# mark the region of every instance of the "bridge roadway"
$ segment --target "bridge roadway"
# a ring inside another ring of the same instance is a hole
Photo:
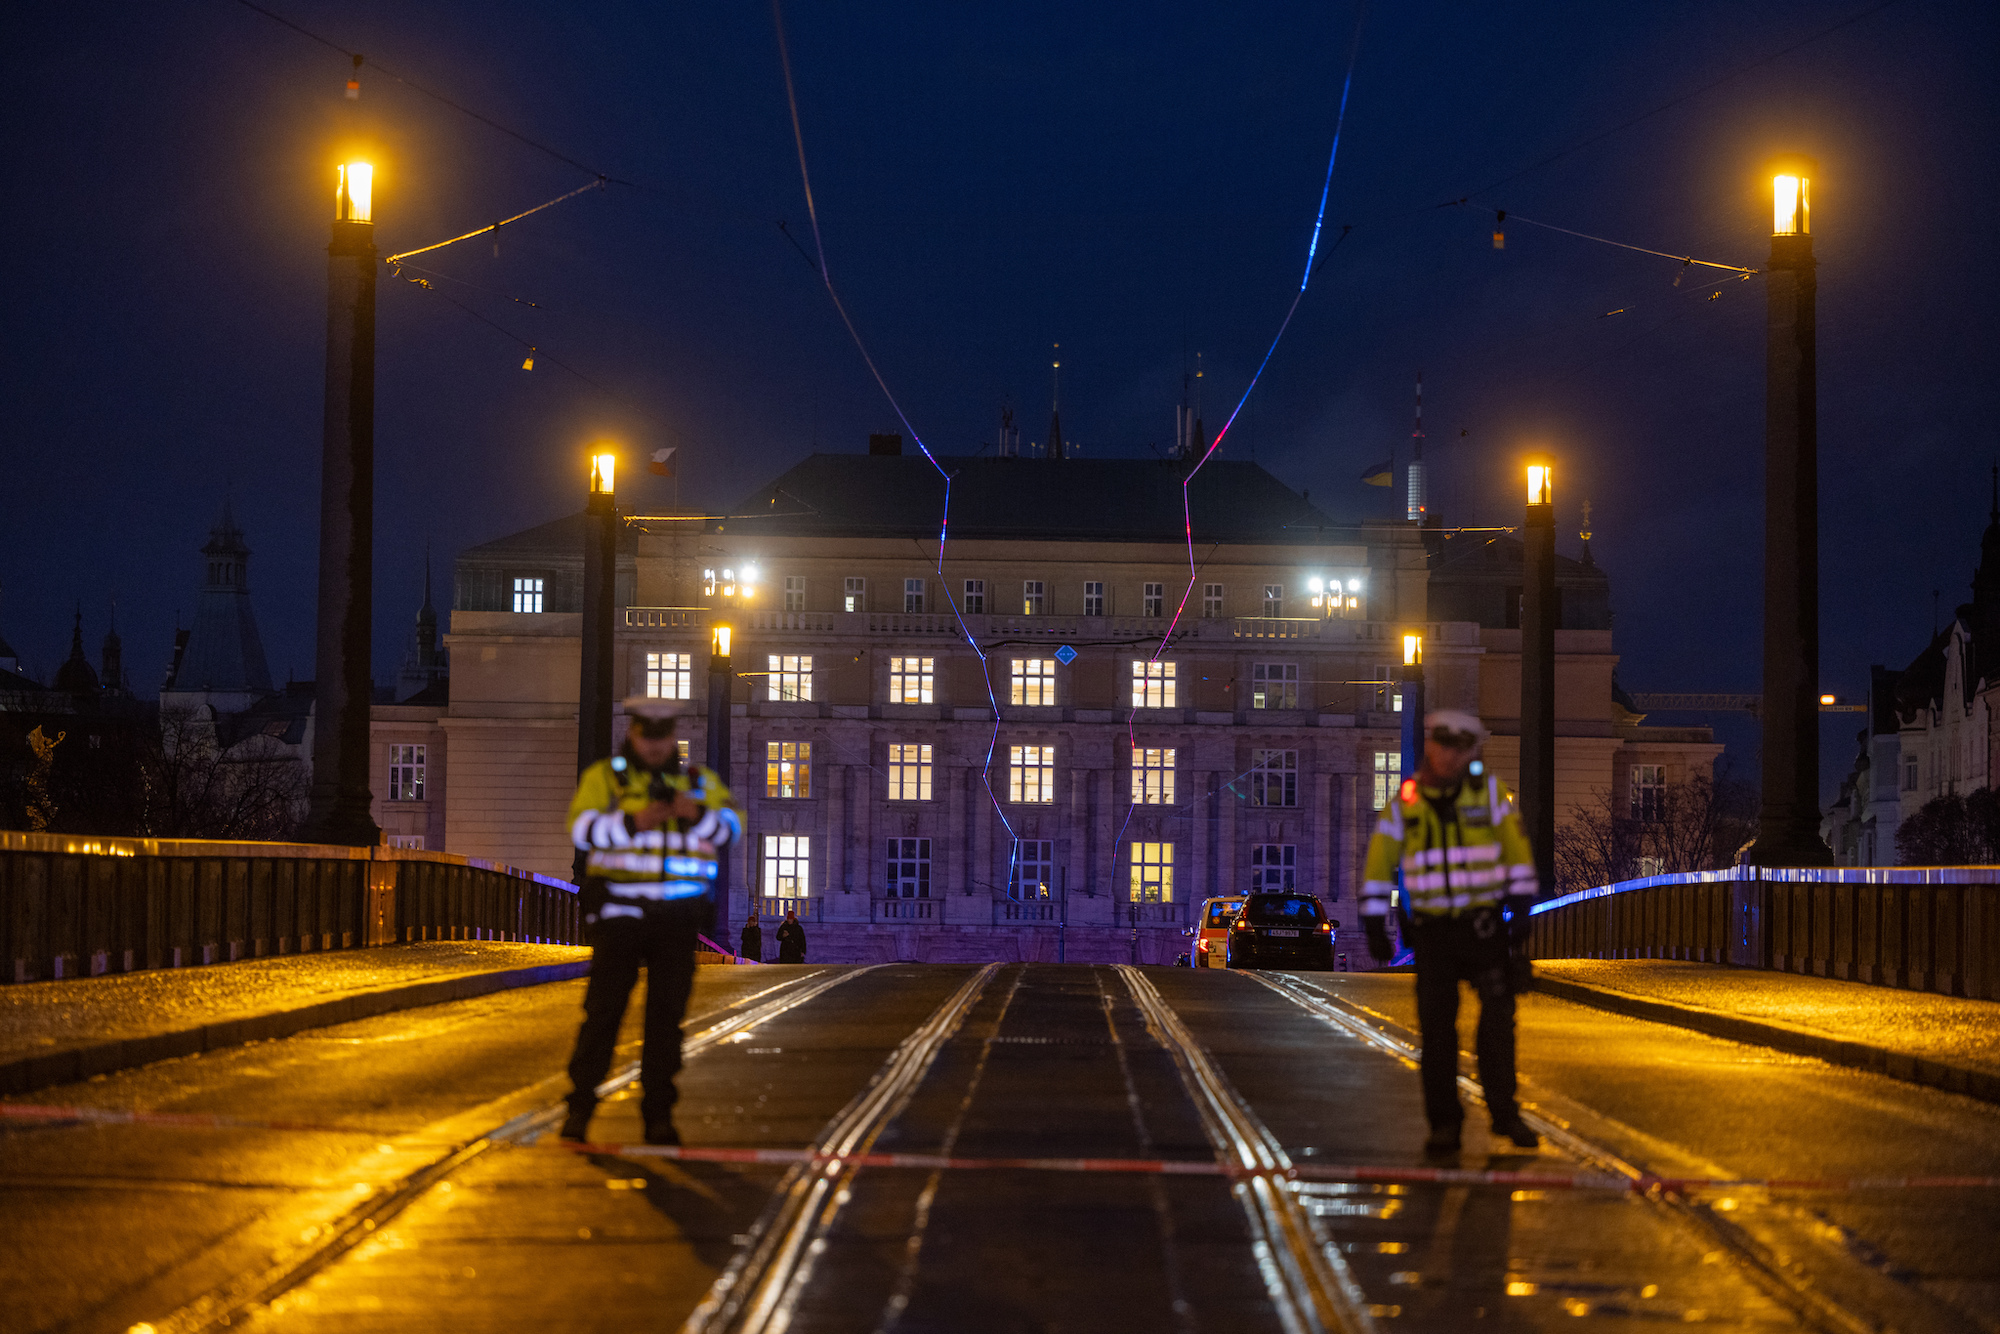
[[[940,1155],[961,1161],[1056,1156],[1177,1161],[1211,1174],[665,1160],[616,1148],[640,1137],[630,1088],[603,1105],[590,1150],[568,1151],[546,1137],[583,983],[555,983],[169,1062],[11,1100],[80,1109],[66,1118],[0,1120],[0,1269],[6,1331],[421,1330],[1175,1331],[1729,1328],[1922,1331],[2000,1329],[2000,1192],[1984,1186],[1818,1190],[1738,1186],[1643,1192],[1510,1180],[1487,1184],[1422,1180],[1417,1082],[1396,1044],[1411,1040],[1407,976],[1254,975],[1082,965],[703,968],[699,972],[680,1122],[689,1145]],[[1636,1168],[1674,1177],[2000,1175],[2000,1107],[1533,996],[1521,1018],[1526,1096],[1559,1140],[1528,1156],[1489,1139],[1474,1107],[1463,1167],[1559,1176]],[[1216,1175],[1218,1159],[1263,1172]]]

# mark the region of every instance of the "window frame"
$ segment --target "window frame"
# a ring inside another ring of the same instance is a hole
[[[542,576],[511,576],[512,590],[512,609],[514,614],[543,614],[546,594],[546,578]]]
[[[922,578],[905,578],[904,583],[904,605],[903,609],[905,614],[923,614],[925,610],[926,590],[926,581]]]
[[[1263,586],[1264,595],[1263,604],[1264,609],[1263,614],[1266,618],[1283,619],[1284,593],[1284,584],[1267,584]]]
[[[1663,818],[1667,784],[1666,767],[1663,763],[1631,763],[1629,774],[1629,814],[1631,819],[1643,823],[1653,823]]]
[[[806,577],[801,575],[786,575],[784,579],[783,585],[784,611],[789,612],[800,612],[806,610]]]
[[[692,699],[692,654],[648,651],[645,655],[645,690],[648,698],[685,701]]]
[[[1203,584],[1201,615],[1203,619],[1221,619],[1224,614],[1224,585],[1220,583]]]
[[[811,835],[767,834],[763,838],[760,872],[760,898],[803,899],[810,897]],[[792,867],[795,888],[788,892],[773,887],[784,876],[779,867]]]
[[[1046,580],[1024,580],[1022,597],[1023,615],[1034,616],[1047,614]]]
[[[1056,799],[1055,748],[1053,744],[1030,743],[1025,745],[1009,745],[1008,801],[1012,804],[1054,804]]]
[[[931,705],[936,702],[935,679],[935,657],[926,655],[892,655],[890,659],[888,693],[887,703],[898,705]]]
[[[767,702],[797,703],[813,701],[813,654],[767,654],[768,663],[767,686]]]
[[[1134,805],[1174,805],[1176,800],[1177,747],[1140,747],[1132,748],[1130,802]]]
[[[1142,587],[1142,606],[1141,615],[1146,618],[1159,619],[1164,617],[1165,582],[1143,582]]]
[[[1171,709],[1180,707],[1177,702],[1177,660],[1133,658],[1131,708]]]
[[[1011,706],[1043,708],[1057,706],[1056,681],[1056,658],[1031,658],[1010,659],[1009,701]],[[1037,695],[1043,698],[1028,698]]]
[[[1374,792],[1376,813],[1382,811],[1394,797],[1401,784],[1402,778],[1401,768],[1402,756],[1400,751],[1373,751]]]
[[[1299,753],[1298,749],[1257,747],[1252,749],[1252,763],[1247,775],[1251,807],[1270,809],[1296,808],[1298,804]],[[1277,788],[1277,800],[1271,800],[1273,785]]]
[[[1252,664],[1251,708],[1261,710],[1295,710],[1299,708],[1299,665],[1295,663],[1258,662]],[[1272,702],[1271,688],[1277,686],[1277,702]]]
[[[414,803],[428,800],[425,794],[427,783],[427,743],[408,743],[390,742],[389,747],[389,793],[386,800],[397,803]],[[406,789],[411,795],[402,795]]]
[[[1102,617],[1105,613],[1104,585],[1102,581],[1085,581],[1083,585],[1083,615],[1090,617]]]
[[[885,860],[886,879],[884,897],[892,899],[931,899],[932,839],[927,836],[890,837]],[[908,868],[907,874],[899,873],[899,868]]]
[[[1174,902],[1173,891],[1175,845],[1172,841],[1131,840],[1127,855],[1130,878],[1128,902],[1135,904],[1169,904]],[[1150,884],[1153,891],[1150,895],[1145,892]]]
[[[968,615],[985,615],[986,580],[982,579],[965,579],[963,588],[964,604],[964,613]]]
[[[766,740],[766,768],[764,797],[768,800],[809,800],[811,796],[811,740]],[[790,781],[785,781],[789,772]]]
[[[1297,892],[1296,863],[1297,844],[1259,843],[1252,845],[1252,893],[1265,892]],[[1276,880],[1269,878],[1274,870],[1277,874]]]
[[[886,800],[894,802],[927,802],[933,799],[934,743],[890,741],[888,745],[888,760],[885,769],[888,785]]]
[[[1057,875],[1054,839],[1017,839],[1011,853],[1008,886],[1009,897],[1018,901],[1046,901],[1054,897]],[[1025,871],[1030,867],[1038,868],[1039,873],[1032,886],[1037,892],[1025,895],[1021,892],[1027,885]]]
[[[844,576],[842,609],[851,613],[867,611],[867,578],[859,576]]]

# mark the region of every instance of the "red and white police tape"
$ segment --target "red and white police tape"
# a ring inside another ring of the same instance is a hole
[[[1772,1178],[1667,1177],[1644,1174],[1629,1177],[1600,1173],[1301,1163],[1282,1174],[1297,1181],[1505,1186],[1510,1188],[1685,1193],[1720,1189],[1826,1192],[1919,1189],[2000,1189],[2000,1176],[1935,1176]],[[1239,1178],[1256,1175],[1254,1171],[1216,1161],[1102,1157],[973,1157],[908,1153],[824,1154],[808,1149],[742,1148],[579,1143],[544,1139],[541,1145],[586,1155],[725,1164],[827,1166],[960,1171],[1014,1171]],[[199,1129],[248,1129],[378,1136],[378,1130],[320,1123],[240,1118],[215,1114],[155,1112],[90,1107],[0,1103],[0,1120],[154,1126]]]

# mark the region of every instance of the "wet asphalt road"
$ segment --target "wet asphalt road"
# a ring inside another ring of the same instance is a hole
[[[27,1101],[289,1121],[297,1128],[56,1124],[0,1128],[0,1258],[6,1331],[117,1330],[158,1322],[336,1221],[362,1199],[514,1116],[557,1098],[583,988],[579,981],[434,1007],[43,1091]],[[2000,1329],[2000,1207],[1992,1191],[1702,1192],[1686,1207],[1615,1192],[1340,1181],[1299,1184],[1295,1195],[1358,1296],[1349,1324],[1387,1329],[1653,1329],[1671,1323],[1749,1330],[1889,1324],[1904,1330]],[[682,1078],[681,1128],[689,1145],[809,1147],[874,1087],[904,1090],[868,1124],[866,1148],[975,1157],[1062,1156],[1213,1161],[1215,1151],[1171,1050],[1119,970],[1103,967],[893,965],[865,970],[701,969],[688,1028],[810,978],[853,973],[833,989],[693,1056]],[[1284,1293],[1252,1246],[1255,1219],[1221,1177],[864,1167],[847,1175],[797,1225],[807,1244],[768,1320],[739,1314],[706,1327],[854,1331],[1281,1330]],[[678,1329],[731,1271],[741,1291],[765,1270],[741,1265],[797,1174],[780,1165],[675,1163],[545,1147],[495,1148],[434,1185],[375,1233],[233,1325],[269,1330]],[[1663,1174],[2000,1174],[2000,1108],[1534,996],[1521,1013],[1524,1098],[1603,1152]],[[1249,975],[1150,968],[1144,975],[1293,1163],[1409,1167],[1424,1134],[1414,1071]],[[1411,1021],[1408,978],[1314,975],[1298,979],[1393,1034]],[[1489,1141],[1473,1108],[1464,1166],[1569,1170],[1578,1160],[1551,1146],[1529,1156]],[[592,1139],[612,1144],[640,1137],[631,1091],[602,1106]],[[943,1010],[934,1056],[892,1069],[892,1053]]]

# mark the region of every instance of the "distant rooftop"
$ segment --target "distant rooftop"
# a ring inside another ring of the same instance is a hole
[[[952,474],[950,536],[957,538],[1183,542],[1190,516],[1196,542],[1315,544],[1356,541],[1358,525],[1336,521],[1254,462],[1211,459],[1187,490],[1188,513],[1182,509],[1185,463],[1165,460],[942,457],[939,463]],[[922,454],[813,454],[736,505],[728,528],[746,533],[807,536],[936,538],[944,509],[945,481]]]

